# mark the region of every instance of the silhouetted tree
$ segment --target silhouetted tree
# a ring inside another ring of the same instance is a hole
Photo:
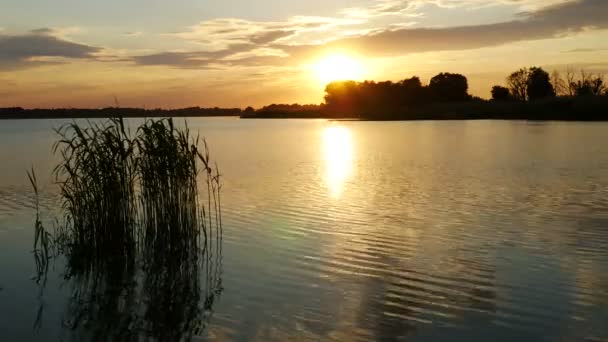
[[[551,83],[554,89],[557,96],[561,96],[568,95],[568,88],[566,83],[558,70],[554,70],[551,75]]]
[[[548,73],[539,67],[532,67],[529,71],[526,84],[527,86],[527,95],[529,100],[536,100],[548,97],[552,97],[555,96],[555,91],[550,81],[550,77]]]
[[[575,99],[558,99],[537,104],[512,106],[490,105],[486,100],[468,95],[468,83],[465,75],[442,73],[432,78],[428,86],[423,85],[418,77],[413,77],[397,82],[386,81],[382,82],[366,81],[362,82],[348,81],[339,81],[328,84],[326,88],[325,103],[317,108],[304,106],[284,105],[273,105],[264,108],[268,113],[268,117],[358,117],[377,120],[438,118],[445,119],[468,118],[511,118],[515,119],[530,118],[540,119],[557,118],[570,120],[576,117],[595,120],[600,116],[587,114],[579,115],[578,111],[587,110],[580,106],[571,105]],[[533,100],[555,95],[554,88],[548,74],[540,68],[534,67],[529,69],[523,68],[511,74],[508,78],[509,86],[494,86],[492,90],[492,100],[497,101],[518,100],[522,101]],[[595,94],[603,90],[603,81],[587,82]],[[562,79],[557,72],[553,80]],[[262,111],[258,109],[256,116]],[[592,104],[604,103],[600,101]]]
[[[461,74],[441,73],[432,78],[430,81],[429,88],[435,100],[443,102],[462,101],[469,99],[467,78]]]
[[[570,96],[575,96],[576,94],[576,85],[575,78],[576,78],[574,73],[569,67],[566,73],[566,78],[565,83],[566,81],[566,87],[567,95]]]
[[[510,92],[508,88],[501,86],[496,85],[491,89],[492,99],[495,101],[508,101],[513,99]]]
[[[598,96],[599,96],[606,92],[606,86],[604,82],[603,77],[602,75],[597,75],[591,82],[591,90],[593,95]]]
[[[570,86],[573,90],[575,96],[600,96],[605,92],[606,88],[602,75],[595,76],[586,72],[583,70],[581,70],[580,79],[576,81],[572,80]]]
[[[512,73],[507,79],[508,86],[511,94],[515,100],[522,101],[526,101],[528,97],[527,92],[527,88],[528,78],[529,72],[527,68],[524,68]]]
[[[352,114],[356,112],[358,101],[358,93],[359,85],[354,81],[336,81],[328,84],[325,90],[326,94],[324,98],[328,109],[332,112],[338,114]]]
[[[252,115],[243,115],[242,117],[256,118],[254,117],[263,118],[282,118],[289,117],[308,118],[319,117],[321,116],[322,106],[310,104],[305,105],[295,104],[270,104],[272,105],[265,106],[259,109]]]
[[[400,86],[405,90],[413,90],[422,88],[422,84],[419,77],[415,76],[410,78],[403,80],[399,82]]]
[[[402,106],[424,103],[426,100],[425,88],[422,84],[419,77],[416,76],[406,79],[405,79],[398,83],[399,89],[400,87],[399,93],[401,100],[401,104]]]

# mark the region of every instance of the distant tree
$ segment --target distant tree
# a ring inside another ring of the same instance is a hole
[[[429,88],[435,100],[444,102],[463,101],[470,99],[468,92],[468,82],[466,77],[460,74],[444,73],[440,73],[432,78],[430,81]]]
[[[426,101],[425,96],[425,89],[422,84],[420,78],[416,76],[403,80],[398,83],[399,93],[398,95],[401,100],[401,105],[404,106],[423,103]]]
[[[558,70],[554,70],[551,75],[551,83],[555,91],[555,95],[561,96],[568,95],[567,85],[563,78]]]
[[[580,79],[576,81],[572,81],[570,87],[573,88],[574,95],[579,96],[599,96],[603,94],[606,90],[606,86],[604,82],[603,75],[599,74],[595,76],[586,72],[583,70],[581,70]]]
[[[593,95],[598,96],[605,94],[607,90],[606,85],[603,78],[603,75],[598,75],[593,79],[591,83],[592,87],[592,91]]]
[[[413,89],[417,89],[422,88],[422,84],[420,78],[416,76],[410,78],[402,80],[403,81],[399,82],[400,86],[408,90]]]
[[[512,73],[507,79],[508,86],[511,94],[515,100],[522,101],[526,101],[528,97],[527,93],[528,85],[527,87],[529,71],[526,67],[521,69]]]
[[[569,96],[575,96],[576,94],[576,83],[575,81],[576,77],[573,71],[569,68],[566,72],[566,80],[565,78],[566,86],[566,94]]]
[[[589,81],[585,81],[579,80],[574,84],[575,94],[577,96],[589,96],[593,95],[592,87]]]
[[[508,88],[501,86],[496,85],[491,89],[492,99],[495,101],[508,101],[513,99],[510,92]]]
[[[550,81],[550,77],[548,73],[539,67],[532,67],[529,71],[528,75],[527,84],[527,95],[529,100],[536,100],[548,97],[552,97],[555,96],[555,91]]]
[[[339,81],[328,84],[325,89],[325,104],[323,107],[323,112],[338,116],[350,115],[355,116],[362,116],[368,118],[385,119],[395,115],[414,106],[430,102],[428,87],[423,86],[418,77],[413,77],[399,82],[385,81],[381,82],[367,81],[362,82],[346,81]],[[466,93],[466,81],[465,83],[465,95]]]
[[[583,69],[580,72],[580,78],[574,84],[575,95],[578,96],[587,96],[592,95],[592,90],[591,83],[592,75],[588,73]]]
[[[255,109],[253,107],[249,106],[244,110],[245,115],[246,114],[251,114],[255,112]]]
[[[324,98],[328,110],[336,115],[347,115],[356,113],[360,108],[360,104],[361,100],[359,94],[362,85],[354,81],[335,81],[328,84],[325,89],[326,94]]]

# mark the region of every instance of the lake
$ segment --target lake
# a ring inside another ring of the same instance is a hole
[[[222,203],[223,217],[222,290],[207,317],[208,324],[194,334],[202,340],[441,341],[572,341],[577,340],[608,341],[608,123],[582,123],[503,121],[333,122],[318,120],[241,120],[234,118],[190,118],[187,125],[205,137],[223,176]],[[61,258],[51,263],[44,292],[34,280],[35,266],[32,251],[35,215],[32,190],[25,172],[34,165],[41,187],[41,218],[48,226],[59,216],[57,188],[50,173],[57,162],[50,149],[56,137],[52,129],[66,121],[56,120],[0,121],[0,341],[87,340],[86,330],[95,330],[96,320],[87,322],[85,328],[75,329],[67,322],[74,288],[64,278]]]

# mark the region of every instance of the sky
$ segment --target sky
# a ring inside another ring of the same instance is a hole
[[[608,0],[255,0],[53,0],[1,0],[0,23],[0,107],[105,107],[115,105],[115,97],[121,106],[174,108],[191,106],[256,107],[272,103],[322,103],[325,85],[334,67],[323,62],[329,60],[346,61],[356,66],[357,72],[351,75],[358,80],[399,80],[416,75],[426,82],[438,72],[457,72],[468,76],[470,93],[487,99],[492,85],[504,85],[506,76],[521,67],[540,66],[549,71],[584,70],[597,73],[608,72]]]

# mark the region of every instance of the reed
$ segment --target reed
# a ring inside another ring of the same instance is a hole
[[[65,223],[57,236],[62,246],[79,263],[89,264],[88,260],[103,261],[108,256],[130,258],[138,254],[161,255],[155,251],[160,249],[177,253],[192,253],[197,250],[205,250],[210,243],[210,234],[216,238],[221,229],[221,208],[219,192],[221,187],[219,171],[210,167],[210,159],[206,141],[201,150],[199,136],[191,136],[187,125],[183,128],[174,126],[173,119],[145,120],[133,137],[122,118],[113,118],[101,123],[89,123],[86,127],[75,122],[57,129],[60,139],[54,146],[54,152],[61,155],[61,162],[54,170],[60,187],[65,215]],[[205,186],[198,186],[201,178]]]
[[[33,170],[27,173],[35,195],[36,213],[34,251],[42,297],[48,263],[53,256],[61,254],[66,257],[67,267],[64,277],[73,284],[72,297],[63,324],[73,330],[82,332],[92,340],[110,336],[122,341],[151,337],[157,340],[185,340],[205,329],[215,300],[221,292],[222,259],[221,180],[217,165],[212,169],[207,143],[197,135],[192,137],[188,127],[176,127],[171,119],[147,120],[132,135],[122,118],[112,118],[102,122],[83,125],[75,122],[56,129],[59,139],[52,149],[62,157],[54,172],[60,187],[64,217],[52,235],[47,232],[40,221],[38,184]],[[41,303],[35,326],[41,325],[43,307]]]
[[[200,228],[205,229],[204,222],[199,221],[198,188],[197,178],[199,173],[198,164],[198,138],[191,140],[187,126],[182,130],[176,129],[171,118],[155,121],[149,120],[138,129],[138,134],[136,141],[139,153],[138,166],[139,183],[141,192],[140,197],[142,226],[144,230],[145,242],[146,247],[163,246],[166,250],[179,251],[187,250],[190,244],[198,245]]]
[[[54,239],[52,234],[45,229],[40,218],[40,204],[39,197],[40,197],[36,175],[33,166],[30,171],[27,171],[27,175],[34,192],[34,204],[36,212],[36,216],[34,228],[34,236],[33,253],[35,261],[36,271],[35,281],[39,284],[46,280],[46,275],[48,271],[49,261],[52,257],[54,246]]]
[[[137,162],[133,142],[126,130],[122,118],[112,118],[106,122],[82,127],[75,122],[56,130],[61,138],[54,146],[54,152],[61,155],[62,161],[55,169],[63,201],[66,222],[62,235],[70,251],[77,253],[80,259],[97,259],[103,255],[127,256],[134,252],[136,239],[136,221],[137,213],[135,187],[135,167]]]

